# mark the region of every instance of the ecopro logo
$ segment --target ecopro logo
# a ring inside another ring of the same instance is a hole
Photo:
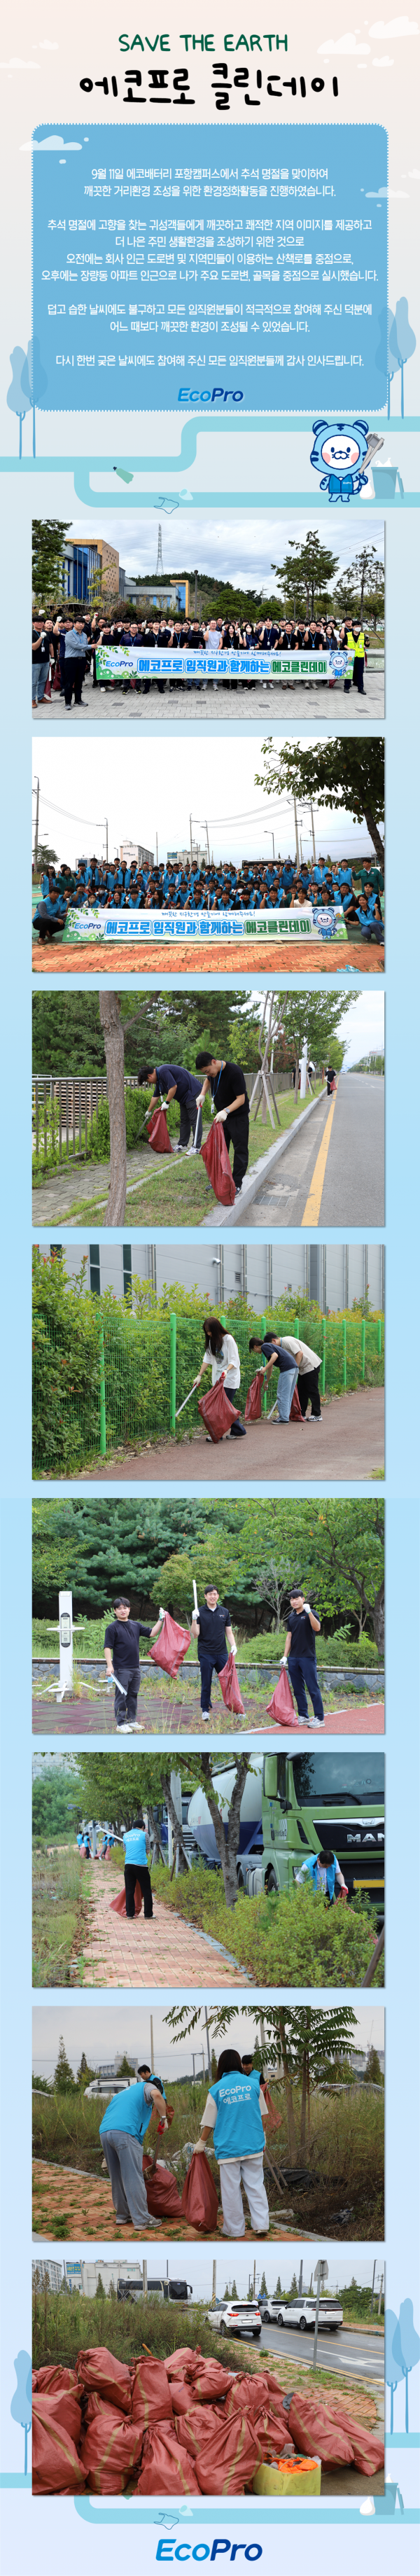
[[[234,390],[216,386],[212,389],[200,389],[180,388],[178,395],[178,404],[193,404],[212,405],[216,403],[226,404],[231,400],[234,405],[242,402],[244,396],[242,390],[238,388]]]
[[[247,2561],[259,2560],[262,2555],[262,2546],[255,2541],[248,2544],[232,2542],[226,2538],[220,2537],[215,2539],[211,2545],[201,2541],[192,2546],[184,2541],[175,2545],[170,2539],[161,2538],[158,2543],[156,2554],[157,2561],[169,2563],[190,2561],[201,2562],[208,2559],[213,2562],[222,2555],[229,2555],[231,2560],[235,2560],[238,2554],[243,2554]]]

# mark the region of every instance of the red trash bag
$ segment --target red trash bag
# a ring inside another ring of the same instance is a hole
[[[326,2407],[315,2397],[293,2395],[289,2411],[289,2434],[298,2450],[306,2456],[312,2456],[314,2452],[321,2458],[322,2465],[350,2465],[353,2459],[353,2447],[349,2438],[328,2415]]]
[[[300,1402],[296,1385],[294,1391],[290,1411],[289,1419],[297,1420],[303,1423],[304,1419],[300,1405]]]
[[[218,1676],[225,1706],[236,1713],[241,1715],[245,1714],[236,1668],[236,1658],[231,1650],[225,1665],[220,1672]]]
[[[132,2419],[144,2433],[156,2423],[162,2424],[166,2417],[168,2424],[173,2424],[172,2396],[163,2360],[147,2355],[135,2361],[132,2383]]]
[[[264,1371],[258,1370],[249,1388],[246,1400],[244,1418],[246,1423],[261,1420],[262,1395]]]
[[[203,2408],[220,2400],[224,2401],[230,2392],[233,2376],[232,2371],[215,2360],[210,2359],[201,2361],[200,2367],[194,2378],[193,2404],[200,2402]],[[203,2415],[204,2436],[206,2419]]]
[[[182,2416],[181,2438],[192,2459],[196,2461],[203,2445],[203,2427],[205,2427],[206,2440],[213,2433],[217,2434],[221,2420],[220,2404],[207,2405],[203,2415],[203,2406],[194,2402],[194,2391],[189,2392],[190,2404],[189,2413]]]
[[[334,2401],[332,2407],[328,2398],[328,2413],[333,2424],[338,2424],[341,2431],[347,2434],[352,2444],[355,2464],[362,2475],[371,2476],[384,2466],[384,2443],[368,2428],[352,2416],[351,2407],[347,2409],[344,2402]]]
[[[32,2494],[67,2493],[73,2494],[85,2492],[85,2471],[74,2442],[62,2423],[53,2417],[50,2401],[40,2399],[33,2414],[32,2435]]]
[[[267,1706],[267,1712],[278,1724],[291,1729],[296,1729],[299,1723],[294,1706],[292,1691],[286,1667],[282,1667],[277,1684],[271,1699]]]
[[[198,1409],[212,1440],[216,1444],[230,1429],[233,1422],[239,1418],[238,1409],[234,1407],[225,1391],[224,1372],[203,1398],[198,1401]]]
[[[72,2390],[78,2394],[79,2384],[76,2370],[69,2366],[45,2365],[33,2372],[33,2393],[62,2394],[64,2390]]]
[[[168,2167],[158,2160],[152,2173],[152,2158],[143,2152],[143,2170],[149,2214],[161,2219],[166,2218],[180,2219],[182,2205],[175,2177]]]
[[[236,1194],[225,1136],[222,1124],[213,1124],[210,1129],[207,1139],[200,1149],[201,1155],[216,1198],[225,1206],[232,1206],[235,1200]]]
[[[160,1635],[148,1651],[148,1658],[171,1677],[176,1677],[191,1644],[191,1630],[182,1627],[174,1620],[169,1612],[165,1613]]]
[[[93,2347],[79,2350],[77,2357],[77,2368],[79,2383],[88,2395],[92,2390],[107,2403],[112,2403],[126,2414],[131,2414],[131,2379],[128,2365],[121,2363],[107,2347]]]
[[[281,2407],[277,2410],[272,2399],[266,2405],[262,2405],[259,2411],[253,2418],[253,2429],[259,2445],[260,2461],[275,2460],[284,2454],[285,2448],[290,2453],[294,2447],[290,2438],[288,2419]]]
[[[63,2426],[77,2449],[80,2445],[81,2435],[82,2395],[76,2384],[76,2390],[63,2389],[50,2393],[39,2391],[33,2393],[33,2412],[39,2414],[43,2420],[51,2420],[52,2425],[57,2424]]]
[[[160,1107],[154,1113],[148,1128],[148,1142],[156,1152],[171,1154],[173,1150],[167,1124],[166,1112]]]
[[[198,2481],[201,2493],[223,2496],[244,2494],[245,2486],[251,2486],[254,2474],[261,2456],[259,2443],[252,2420],[248,2414],[232,2417],[226,2422],[222,2417],[219,2430],[212,2428],[207,2441],[205,2434],[205,2420],[203,2416],[203,2440],[196,2464]]]
[[[177,2347],[173,2353],[165,2357],[164,2367],[169,2380],[173,2379],[178,2380],[181,2374],[190,2380],[195,2374],[201,2363],[201,2346],[196,2347]]]
[[[181,2203],[181,2212],[191,2225],[207,2233],[214,2231],[219,2216],[219,2202],[215,2184],[206,2154],[200,2151],[192,2157],[184,2184]]]
[[[118,1915],[126,1918],[126,1902],[125,1885],[121,1890],[117,1898],[111,1901],[110,1910],[115,1910]],[[136,1916],[140,1914],[142,1910],[142,1892],[139,1880],[137,1879],[135,1885],[134,1897],[135,1913]]]
[[[144,2436],[141,2471],[134,2494],[180,2496],[200,2494],[193,2462],[186,2448],[182,2446],[163,2424],[154,2428]]]
[[[140,2459],[143,2434],[137,2422],[128,2421],[115,2405],[105,2403],[92,2392],[89,2400],[87,2429],[82,2442],[81,2458],[88,2491],[99,2494],[123,2493]]]

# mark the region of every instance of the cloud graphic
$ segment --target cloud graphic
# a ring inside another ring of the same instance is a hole
[[[5,70],[9,72],[14,70],[23,71],[30,71],[39,70],[40,66],[19,57],[12,57],[7,61],[0,61],[0,70]]]
[[[42,50],[58,50],[58,42],[54,40],[44,39],[39,41],[39,45],[37,42],[37,49]]]
[[[363,42],[358,42],[354,33],[346,33],[338,39],[334,36],[323,41],[318,49],[318,54],[326,56],[357,56],[370,55],[370,46]]]
[[[65,151],[66,156],[70,152],[80,152],[82,148],[81,144],[77,142],[64,142],[64,138],[57,135],[53,135],[41,141],[31,140],[20,147],[22,152],[46,153],[60,151]]]
[[[383,186],[377,189],[365,192],[366,200],[371,199],[375,199],[398,200],[403,199],[407,201],[408,192],[404,190],[398,191]]]
[[[379,20],[372,25],[369,30],[370,36],[375,39],[390,38],[394,39],[419,33],[418,23],[410,20],[406,15],[389,21]]]
[[[393,58],[387,56],[377,58],[373,58],[372,68],[380,68],[393,67]]]

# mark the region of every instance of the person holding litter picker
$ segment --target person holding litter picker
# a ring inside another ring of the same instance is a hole
[[[288,1670],[290,1683],[296,1699],[299,1723],[313,1729],[323,1727],[325,1722],[323,1703],[319,1686],[316,1658],[316,1637],[320,1632],[320,1622],[310,1602],[306,1599],[298,1583],[291,1588],[290,1608],[285,1648],[282,1664]],[[314,1715],[309,1717],[306,1688],[309,1692]]]
[[[198,1641],[198,1657],[201,1679],[201,1709],[203,1718],[208,1720],[211,1710],[211,1685],[214,1670],[218,1674],[226,1668],[229,1652],[236,1656],[237,1651],[231,1621],[230,1611],[220,1600],[216,1585],[211,1582],[204,1587],[204,1606],[198,1604],[192,1619],[192,1634]]]
[[[233,1143],[233,1178],[237,1196],[241,1192],[249,1158],[249,1103],[244,1072],[241,1067],[202,1050],[196,1057],[196,1071],[202,1075],[202,1087],[200,1091],[200,1103],[202,1107],[209,1085],[215,1122],[223,1124],[227,1149]]]
[[[114,1606],[114,1620],[107,1625],[104,1642],[105,1662],[107,1681],[114,1677],[115,1686],[114,1701],[114,1710],[118,1732],[142,1731],[137,1721],[137,1700],[140,1683],[139,1644],[140,1634],[148,1639],[157,1635],[160,1629],[162,1612],[152,1628],[130,1617],[130,1600],[124,1596],[117,1596]]]
[[[152,1089],[153,1095],[150,1112],[146,1113],[148,1118],[160,1107],[168,1107],[176,1100],[180,1107],[180,1121],[179,1140],[174,1152],[199,1152],[202,1140],[201,1083],[187,1068],[165,1063],[143,1070],[138,1073],[138,1084]]]
[[[257,2237],[269,2233],[269,2209],[263,2174],[264,2124],[268,2115],[261,2088],[259,2072],[255,2069],[248,2075],[243,2072],[240,2056],[235,2050],[228,2048],[222,2052],[218,2062],[216,2082],[210,2086],[201,2122],[201,2137],[195,2147],[194,2153],[202,2152],[211,2139],[219,2165],[224,2237],[241,2238],[245,2235],[245,2218],[241,2190],[241,2181],[246,2192],[252,2229]]]
[[[213,1387],[222,1378],[224,1383],[224,1389],[233,1404],[235,1394],[239,1394],[240,1384],[240,1357],[238,1347],[233,1336],[226,1331],[220,1319],[216,1317],[205,1318],[203,1325],[205,1352],[200,1371],[193,1382],[194,1387],[198,1387],[205,1372],[211,1367]],[[231,1424],[229,1433],[222,1435],[234,1438],[246,1436],[245,1425],[238,1419]]]

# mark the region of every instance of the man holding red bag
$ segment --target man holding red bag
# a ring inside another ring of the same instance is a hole
[[[229,1610],[221,1603],[216,1586],[212,1583],[205,1586],[205,1607],[199,1606],[192,1619],[192,1634],[198,1639],[198,1659],[201,1677],[201,1709],[203,1718],[208,1721],[211,1709],[211,1688],[213,1671],[219,1674],[227,1665],[228,1651],[236,1656],[236,1646],[232,1629]]]
[[[294,1586],[290,1596],[290,1609],[284,1656],[282,1660],[283,1666],[288,1669],[289,1678],[297,1703],[299,1721],[301,1725],[308,1725],[312,1729],[324,1726],[324,1709],[318,1679],[316,1656],[316,1637],[320,1632],[320,1622],[310,1602],[306,1600],[299,1586]],[[312,1703],[313,1715],[309,1718],[306,1687]]]
[[[139,1072],[138,1079],[139,1086],[146,1086],[152,1090],[152,1112],[162,1106],[169,1107],[177,1100],[180,1107],[180,1123],[179,1140],[174,1152],[199,1151],[202,1139],[201,1094],[200,1082],[187,1068],[165,1063]]]
[[[249,1159],[249,1103],[244,1072],[239,1066],[202,1051],[196,1058],[196,1071],[203,1076],[202,1087],[199,1096],[202,1107],[209,1084],[211,1092],[212,1108],[216,1124],[222,1122],[228,1151],[233,1143],[233,1179],[237,1195],[240,1194]]]

